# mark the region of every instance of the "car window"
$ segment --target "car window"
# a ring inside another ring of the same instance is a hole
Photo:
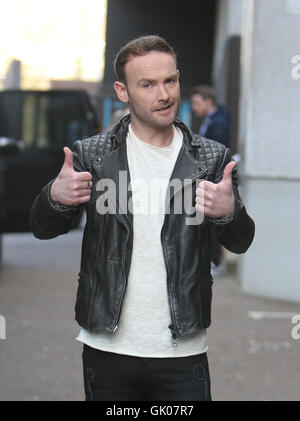
[[[56,147],[73,142],[78,139],[88,136],[90,131],[89,124],[86,117],[86,111],[82,103],[76,95],[70,95],[57,95],[53,96],[41,95],[39,100],[38,121],[38,128],[36,138],[36,144],[41,147],[46,145]]]
[[[23,93],[21,91],[0,96],[0,136],[7,137],[23,141],[25,146],[37,146],[43,148],[59,148],[63,145],[72,144],[75,140],[87,137],[91,134],[90,120],[86,117],[89,111],[81,94],[73,93],[60,92],[40,93]]]

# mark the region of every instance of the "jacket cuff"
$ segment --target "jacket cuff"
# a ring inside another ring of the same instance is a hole
[[[222,218],[211,218],[212,222],[217,225],[225,225],[233,221],[234,217],[234,211],[230,216],[226,216]]]
[[[243,206],[242,202],[238,199],[236,201],[235,199],[234,209],[233,213],[231,215],[220,218],[210,218],[211,221],[216,225],[225,225],[229,224],[235,220],[237,218],[240,211]]]
[[[50,190],[52,185],[55,180],[53,180],[46,186],[48,202],[51,208],[56,211],[60,213],[70,212],[78,210],[77,209],[77,207],[65,205],[61,203],[57,202],[55,202],[51,199]]]

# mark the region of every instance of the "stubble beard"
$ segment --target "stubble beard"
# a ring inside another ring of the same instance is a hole
[[[132,101],[129,101],[128,104],[132,117],[138,120],[140,123],[153,129],[166,129],[170,127],[173,123],[177,115],[180,105],[181,100],[180,95],[177,100],[174,104],[173,116],[169,119],[162,117],[157,116],[155,119],[155,112],[150,111],[149,113],[145,112],[141,112],[137,110]]]

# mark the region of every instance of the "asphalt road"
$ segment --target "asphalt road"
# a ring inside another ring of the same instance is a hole
[[[84,399],[81,360],[82,345],[75,339],[79,329],[74,319],[74,306],[76,294],[82,231],[78,230],[59,238],[48,241],[35,240],[31,234],[5,235],[3,239],[3,260],[0,271],[0,321],[6,320],[6,339],[0,339],[0,400],[16,401],[65,400],[71,401]],[[213,399],[223,401],[300,400],[300,340],[293,339],[291,333],[293,326],[291,320],[292,314],[300,314],[300,304],[265,299],[246,295],[241,292],[236,279],[228,274],[216,278],[214,285],[213,310],[213,323],[208,331],[209,345],[208,355],[211,373]]]

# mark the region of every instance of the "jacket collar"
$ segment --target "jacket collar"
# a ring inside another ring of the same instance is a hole
[[[202,147],[201,137],[192,133],[186,125],[180,119],[175,119],[173,124],[183,132],[183,145],[180,151],[172,174],[171,179],[177,178],[182,181],[192,179],[203,177],[207,174],[207,168],[203,163],[198,160],[197,150]],[[130,114],[128,114],[119,121],[110,132],[106,133],[111,140],[112,146],[112,152],[119,149],[119,156],[122,170],[128,170],[126,140],[128,129],[131,119]],[[109,172],[112,170],[111,167]]]
[[[122,145],[126,140],[129,125],[131,121],[130,113],[119,121],[109,133],[108,131],[108,136],[112,141],[112,150]],[[176,118],[173,124],[181,129],[183,136],[184,142],[188,151],[193,150],[200,147],[201,145],[199,137],[195,136],[184,123],[180,120]]]

